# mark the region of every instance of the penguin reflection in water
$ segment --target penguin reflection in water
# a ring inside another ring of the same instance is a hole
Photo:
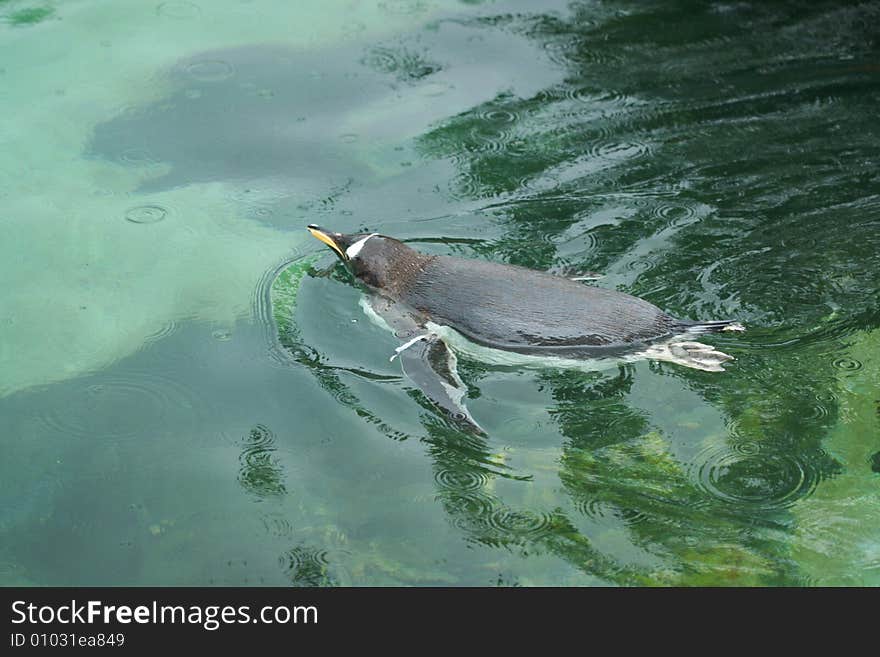
[[[510,365],[527,364],[584,369],[602,369],[613,363],[649,359],[666,361],[705,371],[723,371],[722,364],[733,357],[692,339],[698,334],[745,330],[740,323],[729,320],[698,322],[676,319],[646,301],[621,292],[585,285],[573,279],[516,266],[454,257],[425,255],[390,237],[377,234],[340,234],[309,224],[309,233],[332,249],[369,292],[361,302],[367,314],[393,332],[402,342],[391,359],[399,357],[405,374],[458,424],[483,432],[462,402],[466,389],[456,371],[456,351],[485,362]]]

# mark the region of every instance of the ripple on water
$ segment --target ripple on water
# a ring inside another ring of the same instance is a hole
[[[414,82],[435,73],[441,69],[440,65],[429,60],[424,54],[399,47],[391,47],[377,46],[369,51],[363,60],[366,65],[379,72],[394,75],[398,80]]]
[[[470,140],[474,145],[472,149],[479,153],[491,154],[505,152],[508,143],[513,139],[511,133],[507,131],[489,127],[475,127],[469,131],[469,136]]]
[[[810,405],[810,410],[804,415],[804,419],[809,420],[819,420],[828,416],[828,410],[824,404],[818,401]]]
[[[40,415],[39,420],[48,428],[73,438],[92,439],[102,441],[116,441],[132,439],[142,435],[152,427],[169,425],[179,429],[189,428],[197,423],[192,410],[198,408],[191,389],[164,375],[153,372],[132,371],[103,377],[96,383],[77,388],[64,403],[57,404]]]
[[[834,359],[833,363],[834,367],[848,373],[857,371],[862,368],[861,362],[855,359],[844,357]]]
[[[645,512],[641,510],[629,508],[624,508],[617,511],[617,515],[628,525],[632,526],[646,521],[650,516]]]
[[[761,450],[760,443],[748,440],[732,441],[730,446],[733,451],[742,456],[753,457],[759,454]]]
[[[156,13],[161,16],[176,19],[190,19],[199,17],[201,13],[201,8],[196,3],[172,0],[173,1],[163,2],[156,7]]]
[[[517,185],[517,190],[525,194],[548,194],[555,191],[561,187],[562,182],[558,173],[546,170],[535,174],[531,174],[518,180]],[[540,201],[539,199],[521,199],[521,202]]]
[[[521,538],[536,539],[552,531],[553,525],[553,515],[549,513],[529,511],[518,511],[506,508],[500,508],[493,511],[487,518],[488,524],[491,528],[501,533],[505,536],[516,536]]]
[[[274,449],[275,435],[273,431],[266,426],[261,424],[256,424],[250,431],[245,443],[244,455],[262,452]]]
[[[819,473],[811,463],[805,462],[793,453],[774,453],[755,443],[740,443],[736,446],[720,445],[709,447],[696,456],[691,465],[691,469],[701,490],[713,497],[727,503],[769,510],[786,508],[811,493],[819,482]]]
[[[449,514],[453,517],[453,523],[463,529],[481,529],[487,526],[487,519],[493,511],[495,503],[494,498],[480,490],[475,490],[458,491],[448,490],[441,493],[444,506]]]
[[[294,583],[301,586],[320,586],[328,584],[330,579],[329,571],[330,561],[330,553],[327,549],[309,547],[300,545],[283,554],[279,559],[280,566],[288,573]]]
[[[171,319],[164,322],[162,326],[157,330],[149,334],[145,339],[140,349],[144,349],[168,337],[177,331],[179,326],[177,320]]]
[[[121,152],[117,160],[124,164],[134,166],[154,166],[160,162],[148,149],[142,148],[130,148]]]
[[[448,468],[450,469],[440,469],[436,471],[434,477],[435,481],[441,488],[460,492],[477,490],[483,487],[486,483],[488,479],[488,475],[484,471],[473,469]]]
[[[152,224],[160,222],[165,219],[168,213],[167,209],[159,205],[152,204],[150,205],[142,205],[129,208],[125,213],[124,217],[126,221],[137,224]]]
[[[569,54],[575,44],[574,40],[568,39],[548,39],[542,44],[542,48],[553,63],[566,68],[570,65]]]
[[[678,227],[690,223],[697,214],[695,208],[689,205],[682,203],[673,203],[662,201],[653,207],[651,213],[658,218],[668,227]]]
[[[661,256],[658,254],[649,254],[643,257],[634,259],[627,262],[625,266],[626,270],[632,272],[638,276],[647,272],[654,268],[656,265],[656,261]]]
[[[254,203],[245,209],[244,214],[246,217],[260,221],[264,221],[268,220],[275,215],[275,207],[269,203]]]
[[[823,404],[834,404],[837,400],[837,396],[832,390],[828,390],[817,392],[815,396],[818,401]]]
[[[647,143],[636,141],[621,141],[600,139],[591,143],[588,150],[591,155],[595,158],[614,162],[638,158],[651,154],[651,148]]]
[[[449,184],[449,192],[452,198],[458,200],[466,200],[478,198],[484,195],[481,182],[478,176],[469,171],[464,171],[453,178]]]
[[[591,106],[599,106],[606,109],[610,106],[615,109],[629,107],[637,104],[636,99],[618,90],[600,89],[596,89],[591,87],[579,86],[567,86],[563,88],[562,97],[576,103]]]
[[[270,497],[284,495],[287,491],[284,482],[284,472],[273,454],[276,450],[275,435],[269,428],[264,425],[258,424],[250,430],[242,444],[243,448],[239,458],[240,464],[238,479],[239,483],[247,490],[261,497]]]
[[[580,499],[575,502],[575,506],[581,514],[588,517],[596,520],[605,518],[608,512],[608,509],[606,504],[594,498],[587,499]]]
[[[306,347],[301,347],[302,353],[295,353],[281,344],[279,337],[280,328],[276,324],[273,306],[272,292],[273,286],[280,275],[288,268],[302,262],[311,255],[294,248],[289,257],[277,265],[265,271],[259,280],[255,289],[252,304],[254,318],[263,328],[270,358],[270,363],[278,367],[289,367],[292,360],[315,360],[318,356]]]
[[[221,60],[212,59],[208,60],[200,60],[187,64],[184,70],[187,76],[199,82],[219,82],[228,79],[234,75],[234,67],[228,62]]]
[[[495,124],[511,124],[516,122],[518,118],[518,113],[504,109],[492,109],[479,113],[479,117],[485,121]]]
[[[267,534],[274,537],[286,537],[291,536],[294,532],[294,527],[290,520],[279,514],[266,514],[260,519]]]

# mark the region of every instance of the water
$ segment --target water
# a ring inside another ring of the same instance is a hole
[[[0,0],[0,440],[0,584],[162,584],[383,585],[880,584],[880,266],[879,3],[507,2],[388,0],[377,2],[125,2]],[[737,359],[720,375],[642,361],[602,373],[506,368],[461,359],[471,410],[489,435],[481,440],[450,427],[388,360],[398,342],[364,317],[357,292],[326,248],[302,230],[310,221],[342,231],[377,230],[408,240],[420,250],[555,270],[604,273],[598,284],[641,295],[675,315],[695,319],[738,318],[750,331],[710,341]]]

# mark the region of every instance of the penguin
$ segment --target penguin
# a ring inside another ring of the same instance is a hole
[[[666,361],[702,371],[719,372],[732,357],[693,339],[702,334],[745,330],[744,326],[736,320],[694,321],[675,318],[643,299],[618,291],[582,284],[583,276],[574,279],[512,265],[418,252],[397,239],[376,233],[342,234],[311,224],[306,227],[312,235],[332,249],[367,292],[361,303],[368,315],[396,335],[401,342],[390,359],[399,359],[405,374],[456,423],[476,432],[485,433],[463,404],[466,389],[456,370],[456,351],[479,360],[501,364],[603,369],[615,363],[647,359]]]

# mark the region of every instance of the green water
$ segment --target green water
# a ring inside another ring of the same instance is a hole
[[[0,585],[751,585],[880,585],[880,16],[880,2],[456,2],[452,0],[134,2],[0,0]],[[640,295],[675,315],[692,319],[737,318],[750,330],[710,341],[736,358],[721,374],[644,361],[601,372],[499,368],[462,358],[469,408],[488,434],[482,439],[456,431],[388,360],[398,342],[363,315],[357,291],[328,250],[302,230],[310,221],[342,231],[375,230],[408,240],[419,250],[562,271],[601,271],[600,285]]]

